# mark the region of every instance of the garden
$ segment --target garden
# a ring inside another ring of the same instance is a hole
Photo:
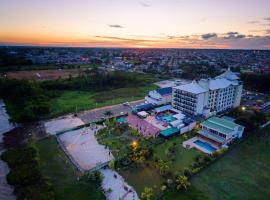
[[[134,187],[138,194],[141,194],[141,199],[145,195],[150,195],[147,193],[152,193],[154,198],[162,197],[163,195],[172,190],[186,190],[189,186],[189,177],[201,170],[206,165],[212,160],[212,158],[194,149],[187,150],[182,145],[183,141],[193,136],[196,132],[191,132],[187,134],[171,138],[167,140],[160,138],[153,138],[145,139],[135,130],[129,127],[124,123],[118,123],[117,120],[112,118],[112,119],[106,121],[106,128],[99,131],[97,135],[98,141],[102,144],[108,146],[116,158],[114,167],[125,179],[130,185]]]

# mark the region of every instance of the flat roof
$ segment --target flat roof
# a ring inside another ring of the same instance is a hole
[[[155,112],[162,112],[172,109],[172,106],[170,105],[166,105],[164,106],[160,106],[162,107],[155,108]]]
[[[180,131],[179,130],[179,129],[175,127],[167,129],[161,131],[160,134],[165,137],[168,137]]]
[[[198,94],[203,93],[208,91],[208,90],[200,86],[197,82],[193,81],[192,83],[181,85],[174,88],[177,89],[191,93],[196,94]]]

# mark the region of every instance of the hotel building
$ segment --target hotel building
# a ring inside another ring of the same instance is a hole
[[[231,72],[229,68],[226,72],[218,76],[213,79],[202,79],[198,81],[194,81],[188,84],[173,87],[172,102],[172,106],[176,109],[188,114],[197,115],[203,115],[207,117],[226,110],[231,108],[238,107],[240,104],[243,86],[238,76]]]

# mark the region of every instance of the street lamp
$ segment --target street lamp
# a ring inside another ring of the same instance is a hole
[[[245,105],[244,107],[243,105],[241,109],[243,110],[241,111],[243,111],[247,110],[246,109]]]

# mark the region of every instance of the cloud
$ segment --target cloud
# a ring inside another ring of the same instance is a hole
[[[106,36],[93,36],[96,38],[107,40],[111,40],[126,41],[141,42],[152,41],[147,39],[142,39],[126,38],[122,37]]]
[[[268,18],[264,18],[264,20],[269,21],[270,21],[270,17],[266,17]]]
[[[207,40],[212,38],[216,38],[217,36],[217,34],[215,33],[206,33],[208,34],[203,34],[201,35],[202,39]]]
[[[270,34],[270,29],[263,31],[267,34]]]
[[[146,7],[150,7],[150,5],[144,2],[140,1],[138,2],[141,6]]]
[[[246,37],[247,36],[243,34],[239,34],[238,32],[228,32],[224,37],[224,39],[241,39]]]
[[[108,27],[115,28],[124,28],[124,27],[118,24],[111,24],[107,26],[110,26]]]
[[[246,23],[251,24],[257,24],[261,22],[257,20],[252,20],[254,21],[249,21]]]

